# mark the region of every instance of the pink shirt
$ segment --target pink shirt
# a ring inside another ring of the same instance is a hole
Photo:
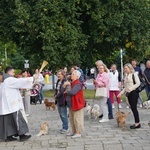
[[[95,88],[100,87],[104,87],[104,84],[107,89],[107,97],[109,97],[109,74],[105,72],[101,73],[103,74],[98,74],[96,79],[97,83],[95,86],[97,87]]]

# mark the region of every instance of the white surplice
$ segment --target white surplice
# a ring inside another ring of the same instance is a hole
[[[24,109],[24,108],[21,95],[19,89],[31,89],[33,84],[33,77],[23,78],[19,78],[9,77],[5,79],[0,85],[0,115],[4,115],[12,113],[22,109]]]

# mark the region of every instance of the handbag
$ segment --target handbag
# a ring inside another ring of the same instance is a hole
[[[95,97],[107,97],[107,91],[106,87],[100,87],[102,88],[97,88],[95,93]]]
[[[145,80],[139,76],[140,81],[140,85],[137,89],[136,87],[136,90],[138,93],[140,92],[145,88],[146,84]],[[136,84],[134,74],[132,74],[133,83]]]

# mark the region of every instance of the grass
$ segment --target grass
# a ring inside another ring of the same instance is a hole
[[[84,98],[87,99],[96,99],[94,98],[95,92],[94,90],[84,90]],[[47,97],[54,97],[54,90],[50,90],[48,91],[44,91],[44,96]],[[147,100],[147,97],[145,92],[143,89],[142,94],[143,101]],[[120,98],[124,101],[125,101],[125,97],[124,95]]]

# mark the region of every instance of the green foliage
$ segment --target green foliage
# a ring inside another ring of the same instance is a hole
[[[16,53],[16,46],[12,41],[8,42],[4,42],[0,41],[0,63],[2,64],[3,68],[8,64],[10,63],[11,59],[10,58],[12,54]]]
[[[30,66],[34,68],[40,66],[43,60],[47,60],[49,63],[49,67],[53,69],[59,68],[63,66],[68,66],[76,62],[81,62],[83,66],[91,67],[97,59],[101,59],[108,64],[114,63],[121,47],[126,50],[126,61],[135,56],[142,60],[147,55],[145,54],[150,42],[149,34],[150,36],[150,9],[149,0],[127,0],[79,0],[6,0],[1,0],[0,3],[0,39],[7,39],[7,41],[13,41],[17,46],[17,54],[19,54],[12,58],[13,65],[15,65],[14,59],[15,57],[20,64],[24,63],[20,60],[27,59],[30,61]],[[22,65],[16,65],[19,69]]]

